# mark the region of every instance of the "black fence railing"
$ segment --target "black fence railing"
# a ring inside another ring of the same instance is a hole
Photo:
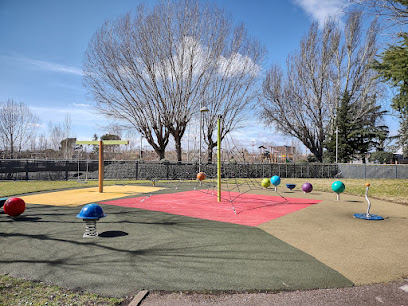
[[[310,163],[306,164],[268,164],[264,163],[242,164],[222,163],[222,178],[255,178],[270,177],[274,175],[278,175],[283,178],[374,178],[397,179],[408,179],[408,165],[399,165],[329,164]],[[63,161],[59,160],[20,160],[0,160],[0,180],[85,180],[98,178],[98,160],[82,160],[78,161],[72,160]],[[127,161],[105,161],[104,177],[108,179],[189,179],[194,178],[199,169],[198,164],[184,163],[171,163]],[[200,169],[209,177],[216,177],[217,169],[215,164],[203,164]]]
[[[0,180],[77,180],[98,179],[98,161],[94,160],[69,161],[39,160],[0,160]],[[245,178],[255,178],[270,177],[274,175],[278,175],[283,178],[334,178],[338,173],[338,167],[334,164],[239,164],[223,163],[222,168],[222,178],[229,178],[238,177]],[[180,163],[171,163],[127,161],[105,161],[104,166],[104,179],[189,179],[194,178],[199,169],[198,164]],[[216,164],[205,164],[201,166],[201,171],[204,171],[208,177],[216,177],[217,169]]]

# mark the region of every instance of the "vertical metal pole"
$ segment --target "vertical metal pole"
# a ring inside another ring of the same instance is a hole
[[[338,126],[336,126],[336,165],[338,162]]]
[[[103,193],[103,184],[104,168],[104,164],[103,147],[103,140],[99,141],[99,193]]]
[[[221,202],[221,116],[218,116],[217,123],[217,169],[217,187],[218,185],[217,200],[219,202]]]
[[[189,143],[190,131],[190,127],[188,127],[187,140],[187,164],[189,161]]]
[[[199,126],[200,124],[199,129],[200,130],[199,137],[199,166],[198,164],[199,169],[198,172],[201,172],[201,154],[202,138],[202,119],[201,104],[200,106],[200,113],[199,122],[200,120]]]
[[[68,181],[68,162],[66,159],[65,164],[65,180]]]
[[[25,178],[27,182],[29,179],[29,162],[27,159],[25,167],[26,172],[25,175],[26,173],[26,178]]]

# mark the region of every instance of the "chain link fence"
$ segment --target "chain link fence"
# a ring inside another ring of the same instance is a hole
[[[222,164],[222,178],[261,178],[276,175],[284,178],[369,178],[408,179],[408,165],[380,165],[348,164],[321,164],[317,163],[299,164],[277,164],[255,163],[251,164],[226,163]],[[94,160],[67,161],[55,160],[0,160],[0,180],[85,180],[98,178],[98,161]],[[126,179],[144,180],[161,179],[193,179],[199,170],[198,164],[164,162],[112,161],[104,161],[104,178],[113,180]],[[216,177],[217,169],[216,164],[203,164],[200,169],[209,177]]]
[[[390,179],[408,179],[408,165],[404,164],[388,164],[384,165],[362,164],[338,164],[339,177],[348,178],[362,179],[367,178]]]
[[[0,160],[0,180],[85,180],[98,178],[98,161],[94,160],[69,161],[51,160]],[[177,163],[165,162],[167,163],[153,162],[123,161],[104,161],[104,179],[143,179],[147,180],[156,179],[189,179],[194,178],[199,169],[198,164]],[[255,178],[270,177],[274,175],[278,175],[283,178],[329,178],[334,177],[337,173],[337,166],[332,164],[238,164],[223,163],[222,168],[222,177],[227,178],[239,177],[246,178]],[[207,175],[207,177],[216,177],[217,169],[216,164],[205,164],[200,167]]]

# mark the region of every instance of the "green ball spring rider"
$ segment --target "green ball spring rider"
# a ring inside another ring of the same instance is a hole
[[[345,188],[345,186],[343,182],[339,181],[335,181],[332,185],[332,189],[337,195],[337,201],[341,200],[340,199],[340,193],[344,192]]]

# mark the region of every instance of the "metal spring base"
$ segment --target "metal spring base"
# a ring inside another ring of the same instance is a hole
[[[366,189],[365,197],[368,204],[368,208],[366,213],[364,214],[362,213],[354,214],[354,217],[357,218],[367,220],[384,220],[384,218],[378,215],[371,215],[370,213],[371,203],[368,197],[368,192],[370,184],[368,183],[365,185],[367,186]]]
[[[356,218],[368,220],[384,220],[384,218],[378,215],[374,215],[368,214],[358,213],[360,214],[354,214],[355,219]]]
[[[96,230],[96,221],[98,220],[84,220],[86,225],[86,230],[84,234],[83,233],[83,238],[97,237],[98,236],[98,232]]]

